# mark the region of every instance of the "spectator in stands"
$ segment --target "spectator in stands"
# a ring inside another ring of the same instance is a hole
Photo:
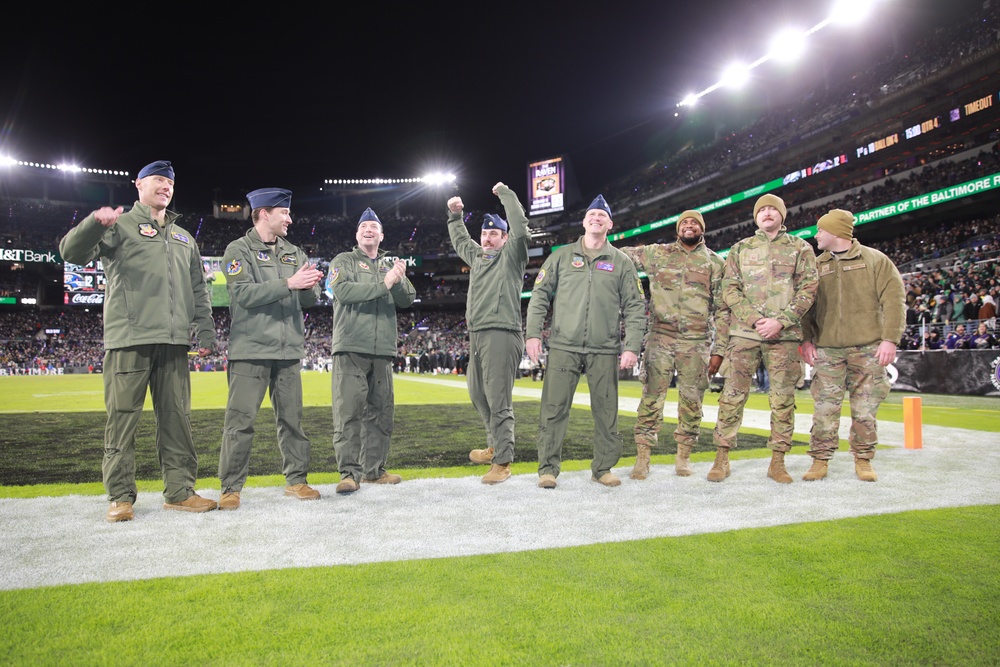
[[[966,303],[963,294],[959,291],[957,291],[952,294],[952,322],[966,322]]]
[[[934,308],[934,323],[949,324],[953,318],[953,305],[950,290],[944,290],[943,292],[939,292],[934,298],[935,303]]]
[[[995,336],[989,332],[986,322],[980,322],[978,326],[976,334],[971,337],[968,345],[969,349],[976,349],[980,350],[989,349],[996,349],[1000,346]]]
[[[945,338],[945,347],[950,350],[963,349],[968,349],[969,345],[969,337],[966,332],[966,328],[964,324],[958,324],[952,332]]]
[[[815,238],[819,250],[823,251],[817,259],[819,286],[814,304],[803,319],[802,358],[814,368],[810,388],[815,403],[809,453],[814,460],[802,480],[815,481],[827,477],[829,463],[838,447],[841,410],[845,392],[849,395],[852,423],[849,440],[857,477],[863,481],[877,481],[877,475],[871,464],[878,441],[876,417],[880,404],[888,396],[890,385],[886,367],[895,360],[897,347],[905,328],[905,298],[902,277],[891,260],[880,251],[861,245],[854,237],[854,215],[850,211],[835,208],[819,219]]]
[[[737,446],[739,429],[755,372],[760,363],[766,366],[770,383],[771,431],[768,443],[773,455],[766,475],[780,483],[791,483],[792,479],[784,467],[784,454],[791,449],[794,429],[795,390],[802,371],[798,349],[802,339],[801,319],[813,304],[818,284],[815,254],[810,244],[798,237],[788,234],[785,224],[787,209],[783,200],[772,194],[765,194],[756,201],[752,214],[758,230],[754,236],[738,242],[727,255],[722,297],[731,311],[730,339],[726,354],[729,370],[719,401],[718,416],[713,438],[717,447],[715,462],[708,475],[708,481],[721,482],[730,475],[728,455],[730,449]]]
[[[382,484],[399,484],[402,477],[385,470],[394,422],[393,362],[397,349],[397,326],[396,309],[410,306],[415,300],[415,289],[405,275],[406,264],[400,259],[393,260],[379,247],[384,237],[380,220],[369,206],[360,217],[355,237],[357,244],[353,250],[339,254],[331,261],[326,290],[333,296],[332,373],[333,442],[341,479],[335,490],[339,495],[358,491],[361,481]]]
[[[965,300],[964,313],[965,319],[968,323],[979,319],[978,315],[981,305],[978,295],[975,291],[972,291]]]
[[[994,328],[996,319],[997,311],[995,299],[991,294],[985,294],[982,299],[982,304],[979,311],[977,319],[986,322],[989,328]]]
[[[622,441],[618,429],[618,370],[634,368],[641,348],[645,325],[645,307],[640,279],[632,260],[608,242],[607,235],[613,224],[611,209],[601,194],[590,203],[583,220],[584,235],[575,243],[557,248],[546,260],[537,277],[527,309],[526,351],[535,364],[542,356],[542,334],[547,314],[552,310],[547,362],[543,383],[538,441],[539,488],[556,488],[561,465],[561,452],[574,395],[582,372],[587,374],[594,423],[594,454],[591,466],[592,480],[606,486],[619,486],[621,482],[612,470],[622,455]],[[622,323],[625,329],[624,348],[622,352]]]
[[[169,161],[155,161],[140,169],[135,182],[139,198],[128,212],[107,205],[93,212],[67,233],[60,243],[60,253],[66,261],[82,265],[101,258],[105,269],[108,286],[104,306],[104,382],[108,419],[105,433],[103,479],[110,503],[106,518],[109,522],[132,521],[137,491],[135,476],[135,437],[147,390],[151,388],[157,431],[155,441],[164,483],[164,509],[203,513],[217,508],[216,501],[196,495],[197,456],[190,425],[191,393],[188,360],[192,325],[196,330],[200,357],[208,356],[215,344],[215,328],[200,253],[191,233],[176,224],[179,215],[167,209],[173,197],[175,172]]]
[[[270,394],[286,483],[284,494],[303,500],[319,499],[320,493],[307,484],[311,445],[301,426],[303,410],[301,375],[301,361],[305,354],[303,309],[315,304],[319,298],[322,273],[313,266],[304,252],[287,240],[292,192],[278,188],[261,188],[247,194],[253,227],[229,245],[223,254],[232,323],[228,351],[228,396],[219,464],[221,489],[220,510],[237,510],[241,503],[240,494],[247,478],[254,434],[254,424],[266,391]]]
[[[492,466],[481,480],[484,484],[499,484],[509,477],[514,454],[513,386],[524,351],[520,298],[529,247],[528,220],[515,192],[499,181],[492,190],[504,207],[507,220],[492,214],[485,214],[479,244],[471,238],[463,218],[464,204],[459,196],[448,200],[448,227],[451,242],[456,252],[470,268],[470,281],[466,307],[466,315],[470,352],[467,382],[470,399],[482,419],[486,435],[486,448],[472,450],[468,456],[473,462]]]
[[[724,260],[706,246],[704,241],[705,223],[702,213],[693,209],[681,212],[677,224],[677,240],[670,244],[652,244],[621,248],[623,252],[649,277],[650,303],[641,377],[643,388],[634,429],[637,452],[636,463],[630,475],[632,479],[644,479],[648,476],[651,451],[658,443],[665,399],[675,373],[679,397],[676,429],[674,435],[677,451],[674,471],[679,477],[693,474],[689,457],[699,438],[704,393],[711,378],[718,372],[728,340],[728,313],[722,301],[721,292]]]

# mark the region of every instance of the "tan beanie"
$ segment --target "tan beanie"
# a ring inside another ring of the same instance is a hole
[[[700,225],[703,233],[705,232],[705,223],[704,219],[702,215],[699,211],[695,210],[684,210],[680,215],[678,219],[678,224],[682,221],[687,218],[692,218],[696,220]]]
[[[754,206],[753,213],[754,221],[756,218],[757,214],[762,207],[770,205],[777,209],[781,215],[782,221],[783,223],[787,216],[786,206],[783,200],[778,196],[771,194],[765,194],[758,199]]]
[[[843,239],[849,240],[853,239],[854,216],[851,212],[841,209],[834,209],[820,217],[817,223],[817,227],[833,235]]]

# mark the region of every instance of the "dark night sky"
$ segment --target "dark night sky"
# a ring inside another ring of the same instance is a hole
[[[526,162],[563,154],[571,159],[582,196],[588,199],[617,175],[643,164],[680,141],[673,105],[685,94],[715,83],[721,62],[735,56],[752,60],[767,50],[773,30],[791,20],[808,29],[824,16],[830,3],[805,0],[701,0],[695,2],[582,3],[413,3],[400,10],[387,3],[313,5],[312,11],[270,5],[215,20],[175,5],[145,5],[116,12],[87,6],[79,17],[45,7],[46,15],[20,23],[40,28],[19,30],[9,26],[0,50],[0,153],[38,162],[72,161],[94,167],[135,171],[152,159],[172,159],[177,170],[176,207],[206,211],[216,187],[229,196],[262,186],[289,187],[304,196],[328,177],[406,177],[446,168],[457,170],[460,192],[470,206],[489,206],[491,184],[503,179],[524,198]],[[982,0],[882,0],[872,20],[852,35],[831,27],[821,32],[825,53],[811,56],[824,67],[851,66],[851,58],[870,57],[893,40],[905,46],[905,33],[915,21],[936,21]],[[775,81],[758,80],[771,91],[795,89],[797,77],[817,75],[819,67],[800,67]],[[736,101],[749,109],[760,103],[760,87]],[[716,92],[710,102],[721,106],[727,93]],[[103,25],[88,29],[96,11]],[[759,76],[776,76],[767,64]]]

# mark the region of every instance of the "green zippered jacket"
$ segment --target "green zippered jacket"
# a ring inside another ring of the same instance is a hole
[[[815,253],[809,243],[798,237],[791,235],[783,227],[772,241],[762,230],[736,243],[727,255],[723,287],[723,298],[732,313],[730,329],[730,336],[762,341],[753,325],[759,318],[776,318],[783,326],[777,341],[802,341],[801,319],[813,304],[818,286]]]
[[[471,236],[460,213],[449,213],[448,224],[450,240],[460,258],[470,266],[470,279],[466,307],[466,320],[468,331],[480,331],[490,329],[522,331],[521,298],[529,245],[528,222],[523,209],[514,192],[506,186],[498,188],[498,195],[504,207],[509,228],[507,243],[496,252],[488,253]]]
[[[817,259],[819,287],[815,303],[803,319],[804,340],[812,342],[818,347],[844,348],[886,341],[899,344],[906,325],[905,291],[900,273],[890,259],[880,251],[862,245],[855,239],[849,249],[838,257],[826,250]]]
[[[303,309],[316,304],[320,295],[320,285],[304,290],[290,290],[287,279],[310,261],[301,249],[279,236],[274,245],[264,244],[255,228],[251,228],[245,235],[229,244],[224,253],[224,262],[230,305],[231,323],[228,356],[230,360],[276,359],[280,360],[301,359],[305,356]]]
[[[112,226],[104,228],[91,213],[64,236],[58,250],[65,261],[81,266],[100,258],[105,272],[106,286],[103,314],[105,349],[116,349],[148,344],[191,345],[191,328],[195,329],[198,347],[212,349],[215,343],[215,330],[209,289],[205,281],[202,259],[193,235],[174,223],[180,215],[166,210],[164,227],[160,226],[150,215],[150,208],[137,201],[130,210],[121,214]]]
[[[646,273],[649,281],[651,302],[648,331],[682,340],[712,341],[712,354],[723,355],[729,336],[729,311],[722,299],[722,281],[724,270],[724,261],[717,253],[707,248],[703,240],[690,250],[679,241],[667,244],[654,244],[620,248],[635,264],[637,269]]]
[[[397,330],[396,307],[409,307],[415,300],[415,288],[406,277],[390,289],[385,288],[384,277],[394,264],[385,251],[380,250],[376,259],[370,258],[356,246],[352,251],[340,253],[331,262],[326,286],[333,298],[333,320],[331,353],[348,352],[394,358],[397,353]]]
[[[640,280],[636,268],[627,255],[607,242],[598,257],[590,259],[584,251],[582,236],[577,242],[556,249],[545,261],[537,276],[527,310],[526,339],[541,338],[547,312],[552,308],[548,347],[583,354],[618,354],[624,350],[639,355],[646,326],[645,304]],[[622,344],[621,330],[623,317],[625,329],[624,347]]]

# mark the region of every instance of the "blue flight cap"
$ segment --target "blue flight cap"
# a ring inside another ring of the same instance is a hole
[[[497,215],[486,213],[484,217],[484,221],[482,227],[483,230],[494,229],[498,229],[503,232],[508,232],[508,223]]]
[[[603,196],[604,195],[599,194],[591,203],[586,210],[599,209],[605,211],[611,218],[611,210],[609,206]]]
[[[252,209],[271,207],[276,207],[291,208],[291,190],[276,188],[262,188],[252,191],[246,195]]]
[[[362,223],[366,221],[374,221],[378,223],[381,229],[382,225],[380,220],[374,211],[369,207],[362,213],[360,218],[358,222],[358,227]]]
[[[169,161],[158,160],[147,165],[140,170],[137,176],[137,180],[153,175],[161,175],[174,181],[174,170]]]

